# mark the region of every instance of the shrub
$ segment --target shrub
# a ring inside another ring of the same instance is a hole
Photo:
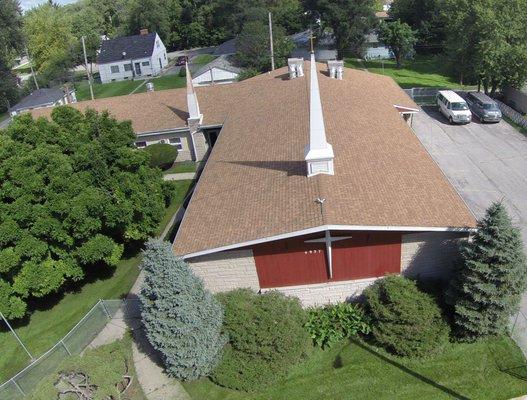
[[[304,327],[306,321],[305,314],[298,299],[285,296],[278,292],[273,291],[260,295],[254,293],[248,289],[240,289],[217,295],[225,308],[224,329],[229,336],[230,345],[226,347],[222,360],[212,376],[213,380],[220,385],[240,390],[251,391],[266,387],[287,374],[290,368],[304,356],[309,346],[309,337]]]
[[[221,332],[223,313],[221,305],[204,286],[202,280],[194,275],[189,266],[173,254],[170,244],[156,240],[150,240],[147,244],[143,256],[142,266],[145,272],[145,279],[140,296],[143,308],[142,317],[147,336],[151,344],[162,354],[167,373],[171,376],[183,380],[192,380],[209,374],[218,363],[226,338]]]
[[[376,282],[364,291],[366,302],[366,309],[371,319],[371,327],[373,336],[377,342],[388,350],[398,355],[405,356],[425,356],[438,351],[448,340],[448,327],[442,316],[440,309],[431,296],[418,290],[415,282],[400,276],[389,276]]]
[[[321,308],[313,308],[308,311],[308,319],[306,327],[310,336],[316,345],[322,347],[323,349],[331,346],[342,339],[351,337],[360,333],[366,334],[370,332],[370,328],[363,311],[359,305],[348,303],[339,303],[334,305],[328,305]]]
[[[186,77],[186,70],[185,66],[182,66],[179,71],[178,75],[180,76],[178,77]]]
[[[464,243],[461,250],[462,260],[460,267],[452,280],[446,294],[446,302],[454,307],[454,320],[456,334],[463,340],[474,340],[480,337],[505,333],[508,326],[510,316],[518,311],[522,294],[526,288],[527,268],[520,231],[513,226],[505,208],[501,203],[494,203],[488,209],[485,217],[478,225],[478,230],[475,234],[472,241]]]
[[[151,145],[147,146],[144,150],[150,155],[150,159],[149,163],[151,167],[157,167],[163,169],[167,169],[171,167],[177,157],[178,153],[177,148],[168,144],[158,143]]]

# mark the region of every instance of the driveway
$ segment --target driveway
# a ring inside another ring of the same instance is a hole
[[[502,200],[507,207],[513,221],[522,231],[525,247],[527,250],[527,138],[504,121],[497,124],[481,124],[477,119],[467,125],[452,125],[433,107],[426,107],[413,118],[413,130],[478,219],[483,216],[487,207],[494,201]]]

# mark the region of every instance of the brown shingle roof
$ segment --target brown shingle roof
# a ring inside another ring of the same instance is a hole
[[[249,80],[245,85],[237,85],[235,107],[231,108],[184,217],[174,244],[175,253],[183,255],[325,225],[432,227],[475,227],[473,216],[395,108],[394,104],[414,108],[418,108],[391,78],[346,68],[343,81],[331,79],[320,71],[319,80],[327,137],[335,152],[335,176],[322,175],[307,178],[303,151],[309,136],[309,69],[306,64],[306,77],[290,80],[285,78],[284,69]],[[315,198],[325,198],[323,215]]]

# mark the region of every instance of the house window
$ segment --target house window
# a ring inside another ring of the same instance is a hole
[[[164,58],[166,62],[167,59],[167,55],[168,54],[164,53]]]
[[[143,63],[142,61],[142,66],[149,66],[150,65],[149,61],[144,61]]]
[[[176,138],[171,138],[169,139],[169,143],[174,146],[179,150],[182,150],[183,148],[182,144],[181,139],[180,137],[174,137]]]
[[[124,71],[132,71],[132,65],[130,64],[124,64]]]
[[[138,148],[142,148],[146,147],[146,143],[145,141],[141,141],[139,142],[135,142],[136,147]]]
[[[156,47],[159,48],[160,46],[160,42],[158,41],[160,40],[156,41]]]
[[[111,66],[111,73],[119,73],[119,67],[118,65],[115,65]]]

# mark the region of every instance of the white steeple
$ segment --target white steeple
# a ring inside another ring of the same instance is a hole
[[[332,146],[326,141],[326,137],[322,107],[321,103],[320,94],[315,57],[313,50],[311,54],[310,73],[310,122],[309,143],[305,149],[305,159],[307,163],[307,177],[319,174],[325,174],[334,175],[334,167],[333,163],[334,155]]]
[[[187,104],[189,115],[189,120],[193,120],[191,121],[201,123],[203,116],[200,112],[198,100],[193,86],[192,79],[191,75],[189,70],[188,63],[185,64],[186,72],[186,76],[187,98]]]

